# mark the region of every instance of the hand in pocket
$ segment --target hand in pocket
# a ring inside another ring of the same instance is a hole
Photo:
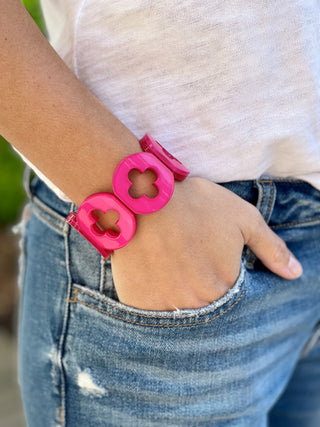
[[[270,270],[286,279],[293,279],[301,275],[302,269],[282,240],[269,228],[256,208],[225,188],[201,178],[190,178],[182,182],[177,183],[173,197],[163,209],[153,214],[138,216],[137,233],[129,244],[112,255],[112,267],[115,285],[120,301],[134,307],[147,310],[159,310],[192,309],[205,306],[222,297],[235,283],[239,274],[243,247],[246,243]]]

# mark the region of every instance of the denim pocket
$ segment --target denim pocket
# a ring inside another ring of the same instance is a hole
[[[68,232],[69,227],[64,217],[42,200],[35,196],[32,205],[32,210],[41,222],[59,234],[68,235],[68,263],[72,284],[71,294],[69,299],[70,303],[81,305],[85,310],[93,310],[103,316],[142,326],[169,327],[199,325],[210,322],[230,311],[241,299],[245,293],[246,285],[246,272],[245,261],[242,260],[238,277],[232,288],[223,296],[206,307],[195,309],[178,309],[174,311],[153,311],[137,309],[119,302],[113,284],[111,270],[108,272],[106,281],[103,273],[104,265],[103,259],[95,249],[77,232],[72,229]]]
[[[87,287],[76,283],[72,284],[72,291],[70,303],[79,304],[86,310],[94,310],[102,316],[108,316],[114,319],[142,326],[167,327],[201,325],[212,321],[222,316],[233,308],[241,299],[245,293],[247,276],[246,272],[245,263],[241,261],[241,266],[239,275],[235,284],[224,296],[205,307],[197,309],[184,309],[172,311],[154,311],[142,310],[131,307],[124,304]]]

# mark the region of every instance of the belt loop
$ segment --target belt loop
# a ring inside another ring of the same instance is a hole
[[[256,207],[260,212],[267,224],[270,220],[276,199],[276,187],[274,182],[271,177],[264,175],[263,174],[260,178],[254,181],[254,185],[258,190],[258,199]]]
[[[254,180],[254,185],[258,190],[258,198],[257,202],[256,207],[259,211],[268,225],[273,211],[276,198],[276,186],[272,178],[266,175],[263,175],[259,179]],[[253,252],[247,247],[246,256],[246,266],[250,269],[254,268],[254,264],[257,258]]]
[[[31,168],[27,165],[26,164],[23,174],[23,185],[25,192],[27,196],[30,200],[32,199],[32,195],[30,187],[30,183],[31,173],[32,172]]]

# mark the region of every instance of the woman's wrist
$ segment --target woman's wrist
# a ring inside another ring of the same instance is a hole
[[[132,239],[135,234],[137,222],[136,215],[145,215],[159,211],[169,202],[174,192],[175,180],[182,181],[189,175],[189,170],[178,160],[167,151],[155,140],[150,135],[147,134],[139,141],[143,152],[133,154],[123,159],[116,167],[112,181],[112,192],[99,192],[89,195],[81,204],[77,212],[71,212],[67,218],[67,222],[92,244],[104,257],[108,257],[114,251],[126,246]],[[117,215],[110,216],[110,213],[104,218],[107,211],[115,211]],[[110,218],[116,223],[110,224]]]

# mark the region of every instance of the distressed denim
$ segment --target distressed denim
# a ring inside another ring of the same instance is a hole
[[[162,426],[320,427],[320,351],[319,332],[320,310],[320,192],[302,180],[278,179],[262,176],[259,180],[230,182],[223,185],[257,207],[270,227],[279,235],[302,263],[304,272],[301,278],[291,281],[278,277],[263,266],[250,250],[244,247],[240,274],[232,289],[219,300],[204,308],[168,312],[139,310],[120,303],[113,284],[110,260],[105,260],[83,237],[67,224],[65,217],[77,207],[57,198],[40,179],[34,178],[30,187],[31,218],[25,224],[21,242],[20,271],[21,301],[19,327],[19,375],[25,412],[29,427],[66,426],[70,427],[131,426]]]

